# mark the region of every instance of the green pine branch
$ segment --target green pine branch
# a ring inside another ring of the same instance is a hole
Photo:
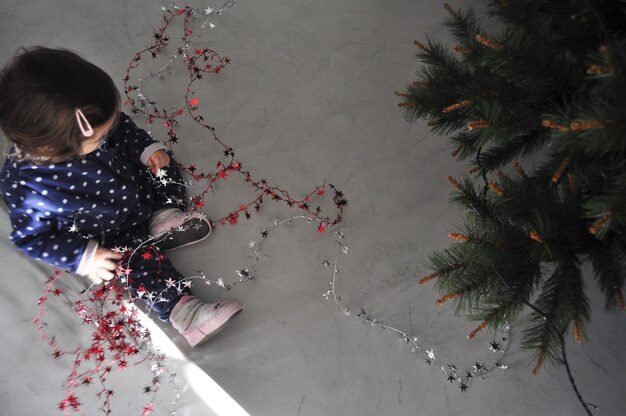
[[[545,129],[539,129],[515,136],[509,136],[509,139],[502,142],[501,144],[490,147],[481,152],[480,167],[487,172],[492,172],[505,166],[513,161],[536,152],[540,149],[550,140],[551,136]]]
[[[540,356],[547,358],[549,363],[558,362],[561,356],[561,337],[568,332],[571,323],[577,322],[578,328],[584,328],[584,324],[589,318],[589,308],[588,301],[584,293],[584,286],[580,268],[575,259],[564,261],[555,265],[553,272],[545,281],[541,289],[541,294],[536,302],[539,311],[533,311],[530,316],[530,324],[524,333],[523,347],[537,351]]]
[[[525,306],[532,308],[522,344],[538,353],[538,365],[544,360],[557,364],[562,357],[563,335],[572,330],[577,341],[584,339],[589,315],[582,266],[590,264],[608,309],[625,311],[623,293],[626,277],[626,47],[626,32],[622,29],[626,16],[626,4],[618,0],[569,0],[559,3],[543,0],[491,1],[490,14],[504,24],[498,33],[485,32],[471,9],[465,12],[445,6],[450,16],[445,23],[455,42],[451,49],[429,38],[425,44],[417,42],[418,57],[424,65],[417,75],[417,81],[408,85],[400,104],[408,121],[424,118],[433,132],[450,135],[453,157],[470,163],[474,177],[448,178],[456,190],[449,201],[460,208],[465,217],[459,232],[449,234],[456,242],[447,249],[433,253],[427,263],[434,273],[421,280],[421,284],[436,278],[436,288],[442,295],[438,302],[454,301],[457,311],[482,322],[469,336],[489,326],[496,328],[516,318]],[[534,167],[525,173],[514,161],[533,156]],[[511,166],[519,172],[511,178],[506,169]]]
[[[592,247],[587,256],[593,268],[594,273],[605,299],[605,308],[610,311],[616,311],[623,310],[624,306],[621,291],[625,284],[626,278],[626,241],[623,236],[612,234]]]

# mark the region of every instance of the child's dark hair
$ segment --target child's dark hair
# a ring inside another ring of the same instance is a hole
[[[52,163],[79,156],[85,139],[76,120],[76,110],[80,109],[92,127],[97,128],[119,112],[120,96],[110,76],[100,69],[69,50],[34,47],[28,49],[20,48],[14,58],[0,73],[0,127],[14,148],[11,157],[18,160],[26,160],[38,163]]]

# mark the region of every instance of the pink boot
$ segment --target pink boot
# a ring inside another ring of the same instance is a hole
[[[196,243],[207,238],[211,231],[211,227],[210,222],[203,213],[196,211],[186,213],[176,208],[169,208],[160,210],[154,213],[149,223],[149,231],[151,236],[159,238],[157,244],[162,251],[170,250]]]
[[[183,296],[174,307],[170,316],[170,320],[174,328],[178,330],[185,338],[192,347],[193,347],[207,340],[231,318],[244,308],[238,300],[229,300],[209,304],[205,303],[193,296]]]

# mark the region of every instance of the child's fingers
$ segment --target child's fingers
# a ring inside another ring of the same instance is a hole
[[[157,175],[156,174],[160,168],[169,165],[170,161],[169,155],[164,150],[160,150],[153,153],[148,159],[146,164],[153,174]]]
[[[103,271],[104,270],[112,272],[117,268],[117,262],[107,259],[106,259],[101,262],[100,267]]]
[[[157,156],[161,165],[161,167],[166,166],[169,164],[170,158],[167,152],[163,151],[162,152],[158,152],[158,154]]]
[[[169,158],[166,154],[165,156],[159,156],[157,161],[154,164],[153,171],[156,172],[160,169],[169,165]]]
[[[153,174],[155,174],[156,170],[156,163],[155,156],[154,154],[150,156],[146,162],[146,166],[148,167]]]
[[[118,252],[113,251],[109,251],[106,255],[106,258],[117,260],[121,259],[123,256],[123,254]]]
[[[101,283],[104,279],[104,281],[108,281],[112,279],[114,277],[114,273],[113,272],[106,269],[100,269],[97,276],[101,278]]]
[[[156,176],[160,168],[159,164],[155,162],[152,162],[148,164],[148,166],[152,174]]]
[[[91,282],[96,285],[102,283],[103,280],[98,276],[97,272],[93,272],[88,274],[88,277]]]
[[[155,176],[158,169],[157,164],[154,159],[155,158],[151,158],[147,163],[147,166]]]

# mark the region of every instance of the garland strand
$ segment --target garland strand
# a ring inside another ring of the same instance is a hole
[[[166,282],[167,288],[175,287],[179,292],[197,282],[216,285],[227,291],[256,277],[262,245],[276,228],[301,220],[315,224],[317,232],[323,234],[342,221],[344,207],[348,204],[343,193],[325,181],[303,197],[297,199],[280,186],[270,184],[265,178],[257,179],[236,159],[234,150],[219,138],[214,127],[208,124],[199,112],[199,99],[195,96],[194,83],[208,74],[219,74],[231,61],[209,48],[191,48],[190,39],[193,35],[192,20],[202,15],[219,14],[236,3],[231,0],[218,10],[208,8],[201,11],[187,7],[182,9],[172,5],[173,11],[165,8],[162,26],[154,32],[155,43],[135,54],[123,79],[127,105],[134,115],[143,114],[149,127],[158,119],[167,130],[169,150],[179,141],[176,131],[180,116],[186,113],[212,137],[223,149],[223,156],[214,169],[201,172],[193,165],[185,166],[179,163],[179,169],[196,181],[208,181],[203,191],[191,197],[188,206],[189,210],[201,209],[208,192],[231,175],[242,175],[244,179],[257,193],[256,197],[234,209],[226,215],[210,222],[212,226],[238,223],[241,214],[250,219],[252,210],[258,212],[266,200],[283,201],[288,207],[300,209],[304,214],[283,220],[275,220],[272,226],[261,230],[260,241],[251,241],[249,245],[254,264],[235,270],[239,280],[228,282],[221,277],[215,280],[208,279],[204,274]],[[66,272],[58,271],[49,279],[44,293],[38,302],[39,309],[35,320],[41,337],[49,346],[55,359],[66,355],[74,357],[69,375],[66,379],[64,396],[58,407],[65,414],[83,411],[78,396],[78,388],[97,382],[100,388],[95,394],[101,402],[100,410],[107,415],[112,411],[111,399],[114,394],[107,381],[109,373],[149,363],[153,374],[152,383],[142,390],[151,396],[141,411],[143,416],[151,415],[155,410],[155,399],[164,375],[168,375],[175,394],[170,414],[175,414],[180,397],[175,374],[167,367],[164,356],[158,352],[150,340],[150,334],[139,322],[137,309],[129,303],[140,298],[144,301],[149,315],[155,302],[163,301],[163,294],[142,290],[132,291],[128,285],[130,259],[143,247],[146,254],[161,260],[157,238],[137,242],[135,248],[119,247],[115,249],[124,255],[115,279],[108,284],[86,290],[72,306],[83,324],[89,325],[93,332],[89,345],[68,350],[61,349],[55,338],[48,336],[45,330],[48,326],[44,321],[44,306],[50,298],[60,296],[63,290],[55,285]],[[348,247],[344,242],[345,236],[339,230],[328,233],[336,244],[335,258],[331,261],[322,258],[322,265],[329,270],[328,290],[322,294],[347,315],[358,319],[363,323],[391,333],[403,339],[414,354],[429,365],[436,365],[450,383],[457,383],[462,393],[466,392],[473,379],[482,378],[495,369],[506,369],[503,360],[509,344],[510,327],[506,324],[502,334],[491,342],[489,349],[498,355],[492,363],[486,364],[478,362],[462,371],[456,366],[435,357],[435,348],[428,349],[420,343],[418,337],[375,319],[363,307],[355,314],[342,302],[336,291],[339,257],[348,253]],[[169,109],[159,108],[140,89],[141,78],[131,84],[131,76],[148,53],[154,59],[170,43],[166,31],[177,17],[183,19],[182,45],[159,71],[148,76],[160,76],[180,56],[187,66],[189,79],[184,96],[185,106]],[[324,196],[329,187],[334,194],[332,199],[337,211],[333,218],[323,214],[319,205],[312,209],[310,204]],[[172,181],[160,170],[153,178],[154,186],[166,185]],[[216,27],[208,18],[200,28]],[[191,187],[194,182],[184,181],[178,185]],[[81,232],[77,225],[72,232]]]
[[[123,79],[126,98],[124,104],[130,107],[132,113],[146,115],[148,126],[159,118],[167,129],[170,152],[179,139],[175,130],[179,117],[185,112],[198,124],[204,128],[223,149],[224,158],[216,164],[217,170],[197,173],[195,166],[179,165],[180,170],[191,176],[195,182],[207,179],[208,183],[202,192],[190,198],[188,210],[202,209],[206,195],[220,181],[225,180],[231,174],[240,174],[258,192],[256,197],[219,219],[210,221],[212,226],[237,223],[241,213],[249,220],[251,210],[258,211],[267,199],[282,201],[288,206],[297,208],[316,218],[318,232],[323,233],[327,227],[338,224],[343,219],[343,210],[347,202],[343,197],[343,193],[325,181],[302,198],[296,198],[279,186],[269,184],[266,179],[255,179],[250,172],[242,169],[242,163],[235,159],[235,151],[218,137],[214,128],[199,113],[199,101],[192,89],[193,84],[207,74],[218,74],[230,63],[229,59],[208,48],[195,48],[192,53],[189,39],[193,34],[191,19],[201,14],[198,10],[171,5],[174,11],[164,8],[163,26],[154,33],[155,43],[137,53],[131,61]],[[160,261],[163,257],[158,248],[158,242],[168,236],[136,241],[136,247],[116,247],[116,251],[123,254],[115,278],[109,284],[89,287],[73,304],[73,308],[83,324],[89,325],[92,331],[91,343],[65,351],[60,347],[55,336],[49,336],[46,332],[48,325],[44,320],[44,308],[49,299],[61,295],[64,290],[56,285],[61,277],[68,274],[64,271],[58,271],[48,280],[44,294],[38,299],[38,313],[34,320],[41,338],[52,350],[53,357],[74,356],[65,384],[65,394],[57,407],[66,415],[83,412],[78,389],[97,382],[101,388],[95,394],[101,403],[100,410],[107,415],[111,414],[114,391],[108,384],[107,378],[111,372],[150,363],[153,376],[151,385],[144,387],[144,393],[151,393],[151,398],[142,409],[142,416],[151,415],[155,410],[155,399],[165,373],[170,375],[175,394],[170,415],[174,414],[180,397],[175,374],[168,369],[163,355],[159,353],[150,340],[150,333],[139,322],[136,308],[130,304],[139,298],[146,302],[149,315],[155,302],[165,301],[161,293],[150,292],[140,287],[135,291],[128,286],[130,260],[142,246],[145,254]],[[160,109],[142,93],[138,86],[130,86],[131,75],[139,66],[145,54],[149,54],[154,59],[170,40],[165,33],[174,19],[179,17],[183,19],[183,46],[177,48],[177,54],[156,75],[166,70],[176,57],[182,56],[189,72],[189,81],[184,95],[185,107],[170,110]],[[212,281],[202,275],[189,277],[177,282],[166,281],[167,288],[174,286],[180,292],[194,280],[199,280],[228,289],[250,277],[245,269],[238,271],[241,281],[227,284],[222,278]],[[312,209],[309,204],[325,195],[328,186],[334,192],[333,201],[338,210],[335,217],[322,216],[320,206]],[[172,180],[161,170],[152,177],[155,188],[169,184]],[[95,238],[91,233],[83,235],[77,223],[82,212],[77,214],[69,231],[85,238]],[[203,10],[203,15],[220,14],[235,3],[230,0],[217,10],[209,8]],[[207,18],[201,29],[215,26]],[[178,185],[191,187],[193,182],[185,181]],[[133,92],[137,98],[130,97]]]

